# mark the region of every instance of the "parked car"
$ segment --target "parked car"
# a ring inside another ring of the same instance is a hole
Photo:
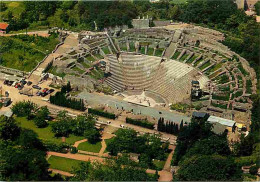
[[[30,81],[28,81],[27,84],[29,86],[33,83]]]
[[[37,85],[33,85],[32,88],[40,90],[41,88],[41,87]]]
[[[20,85],[20,83],[16,83],[15,86],[15,88],[18,88]]]
[[[36,94],[36,96],[41,96],[41,92],[39,90]]]
[[[44,96],[49,95],[45,92],[42,92],[41,95],[42,97],[46,97]]]
[[[13,81],[8,81],[7,85],[10,86],[15,82]]]
[[[49,94],[53,93],[55,90],[53,89],[48,90],[46,93]]]
[[[24,79],[19,82],[23,85],[24,85],[28,82],[24,80]]]
[[[45,88],[41,91],[44,93],[45,93],[50,89],[46,88]]]
[[[4,99],[3,103],[4,107],[6,107],[10,105],[11,103],[11,98],[8,98]]]
[[[10,80],[5,80],[4,83],[4,85],[7,85],[9,81]]]
[[[22,90],[24,86],[23,85],[19,85],[18,88],[18,90]]]

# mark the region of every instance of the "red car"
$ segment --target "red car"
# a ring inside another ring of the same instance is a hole
[[[18,88],[20,85],[20,83],[16,83],[15,86],[15,88]]]
[[[42,92],[45,93],[48,91],[48,88],[44,88]]]

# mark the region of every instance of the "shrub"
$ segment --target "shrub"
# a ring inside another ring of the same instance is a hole
[[[115,114],[111,113],[96,109],[90,108],[88,109],[88,113],[95,114],[93,115],[98,115],[103,117],[111,119],[115,119],[116,118]]]
[[[44,146],[46,147],[47,151],[52,151],[56,152],[67,153],[67,150],[70,148],[68,144],[64,143],[55,143],[48,141],[43,141]]]
[[[136,125],[150,129],[154,129],[154,124],[149,122],[146,120],[142,120],[136,119],[126,118],[126,123],[130,123],[131,124]]]
[[[250,174],[255,175],[256,175],[258,171],[258,167],[256,166],[251,166],[249,170]]]
[[[87,139],[89,143],[94,144],[98,142],[99,141],[100,141],[101,134],[100,133],[96,128],[92,128],[94,129],[86,130],[84,134],[84,135]]]
[[[70,149],[70,152],[73,154],[77,153],[78,151],[76,147],[72,146]]]

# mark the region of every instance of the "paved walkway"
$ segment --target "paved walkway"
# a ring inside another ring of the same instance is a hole
[[[100,162],[104,162],[104,158],[99,157],[95,156],[86,155],[78,154],[73,154],[69,153],[63,154],[65,153],[52,152],[48,151],[50,152],[47,152],[48,157],[49,155],[52,156],[56,156],[66,158],[77,160],[84,161],[89,161],[93,162],[96,161]]]
[[[48,170],[54,173],[60,174],[66,176],[71,177],[74,175],[68,172],[63,171],[55,169],[49,168]]]

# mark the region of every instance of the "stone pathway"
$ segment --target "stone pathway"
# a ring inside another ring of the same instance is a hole
[[[48,171],[50,171],[54,173],[60,174],[66,176],[71,177],[74,175],[68,172],[63,171],[55,169],[49,168]]]
[[[76,141],[73,146],[77,148],[79,145],[79,144],[87,141],[87,139],[82,139],[84,140]]]
[[[84,155],[80,154],[76,154],[66,153],[66,154],[55,152],[49,152],[51,151],[47,152],[47,155],[60,157],[72,159],[76,160],[85,161],[89,161],[93,162],[94,161],[103,162],[104,160],[105,159],[100,157],[94,156]]]

